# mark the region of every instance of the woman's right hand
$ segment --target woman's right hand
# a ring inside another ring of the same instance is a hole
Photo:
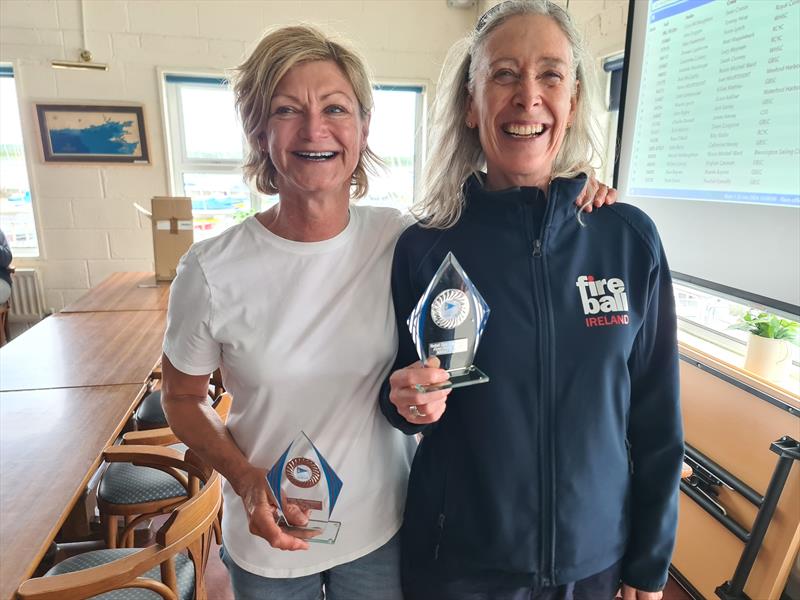
[[[449,378],[449,373],[438,367],[440,363],[438,357],[430,357],[424,367],[419,361],[405,368],[395,371],[390,377],[390,400],[400,415],[404,417],[409,423],[417,425],[428,424],[436,422],[441,418],[446,408],[446,400],[452,388],[448,388],[425,392],[422,387],[446,384]]]
[[[290,534],[278,525],[278,508],[266,482],[266,470],[251,466],[244,475],[231,482],[242,501],[248,521],[250,532],[266,540],[273,548],[292,551],[308,549],[308,544],[305,540],[319,534],[319,531],[292,529]],[[287,519],[295,525],[306,525],[308,517],[298,511],[298,514],[286,514]]]

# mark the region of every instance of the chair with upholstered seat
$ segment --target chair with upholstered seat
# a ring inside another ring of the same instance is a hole
[[[143,549],[124,549],[100,550],[74,556],[56,565],[43,576],[26,581],[18,589],[18,597],[25,600],[69,600],[93,597],[101,593],[104,600],[124,600],[132,598],[155,597],[144,590],[149,590],[166,599],[192,600],[206,600],[207,596],[204,583],[204,574],[209,555],[212,527],[221,506],[220,476],[201,463],[190,450],[185,457],[178,452],[167,448],[148,446],[116,446],[106,449],[104,459],[115,463],[124,462],[150,466],[174,473],[180,471],[188,474],[189,498],[177,507],[156,535],[156,543]]]
[[[159,428],[169,426],[161,404],[161,390],[151,388],[150,393],[143,398],[133,415],[134,426],[138,430],[143,430]],[[211,403],[225,391],[222,382],[221,374],[218,369],[212,375],[209,382],[209,402]],[[153,383],[161,379],[161,374],[160,367],[151,373],[151,379]]]
[[[109,463],[101,478],[97,494],[97,502],[107,548],[130,547],[134,546],[134,530],[141,523],[156,516],[170,512],[187,497],[189,483],[184,472],[156,468],[123,461],[115,461]],[[180,443],[170,428],[166,427],[152,430],[128,432],[123,437],[123,445],[133,444],[140,445],[164,446],[180,453],[186,452],[186,446]],[[214,404],[215,410],[224,423],[227,419],[232,400],[230,393],[221,395]],[[120,516],[124,519],[125,525],[122,531],[118,532]]]

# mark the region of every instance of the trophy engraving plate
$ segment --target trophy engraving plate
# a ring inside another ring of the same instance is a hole
[[[267,474],[266,480],[278,506],[278,523],[285,531],[316,532],[314,537],[308,538],[308,542],[334,544],[342,523],[329,520],[342,487],[342,482],[305,433],[301,431]],[[309,520],[304,526],[292,522],[292,516],[300,512],[304,513]]]
[[[443,261],[408,319],[408,325],[419,356],[423,364],[430,356],[438,356],[441,367],[450,373],[450,381],[440,385],[427,387],[420,386],[423,391],[470,385],[486,382],[490,379],[473,364],[474,358],[490,312],[488,306],[451,251]]]

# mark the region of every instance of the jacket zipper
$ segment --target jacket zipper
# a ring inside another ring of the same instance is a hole
[[[436,523],[435,542],[433,550],[433,555],[434,561],[438,561],[440,552],[440,547],[443,539],[447,508],[447,485],[449,470],[449,451],[446,450],[446,456],[445,469],[442,484],[442,495],[440,512],[438,515]]]
[[[540,410],[540,430],[541,500],[541,550],[539,576],[539,584],[545,588],[554,585],[555,521],[555,475],[553,467],[554,451],[551,432],[553,427],[552,396],[549,392],[549,376],[552,353],[548,351],[549,341],[549,328],[552,315],[548,309],[543,244],[549,224],[553,216],[555,200],[554,185],[550,185],[550,194],[538,237],[533,241],[533,269],[535,277],[534,293],[536,304],[538,322],[545,325],[538,327],[538,344],[540,372],[539,400]]]
[[[444,528],[446,517],[444,513],[440,513],[437,520],[437,534],[436,541],[434,549],[434,560],[438,560],[439,554],[439,550],[441,542],[443,536]]]
[[[631,444],[627,437],[625,439],[626,454],[627,452],[628,470],[630,475],[634,475],[634,466],[632,456]]]

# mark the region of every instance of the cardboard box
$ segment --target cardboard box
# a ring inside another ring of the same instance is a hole
[[[155,274],[157,281],[171,281],[176,275],[176,270],[179,260],[188,250],[193,242],[193,224],[191,198],[187,197],[153,197],[152,202],[152,214],[151,218],[154,250]]]

